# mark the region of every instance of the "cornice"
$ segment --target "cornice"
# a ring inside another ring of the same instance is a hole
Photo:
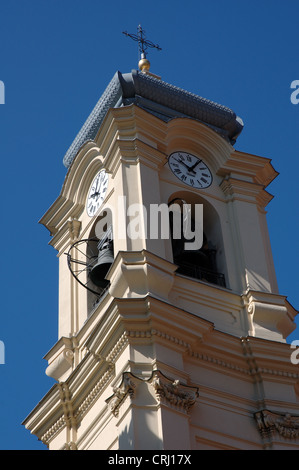
[[[260,185],[265,188],[280,174],[272,167],[271,159],[235,150],[234,152],[231,152],[230,156],[222,167],[219,168],[218,175],[224,178],[233,174],[240,175],[240,180],[242,176],[251,178],[253,182]]]
[[[258,374],[272,375],[274,377],[284,377],[286,381],[295,385],[299,378],[299,373],[298,366],[291,363],[291,354],[292,350],[289,344],[251,336],[241,337],[241,343],[244,356],[249,362],[249,366],[253,375]],[[254,365],[253,367],[250,360],[254,360]],[[273,361],[273,357],[275,357],[275,364]],[[260,375],[260,380],[262,380],[262,375]]]
[[[49,391],[25,419],[22,424],[35,435],[46,445],[49,446],[49,440],[65,425],[65,421],[62,408],[61,408],[59,388],[56,382]]]
[[[264,374],[289,378],[292,382],[299,380],[299,374],[296,368],[290,361],[290,349],[288,344],[252,337],[239,338],[215,329],[213,323],[160,300],[148,296],[140,299],[113,299],[115,319],[112,321],[117,337],[111,337],[112,331],[109,332],[110,342],[105,347],[103,329],[107,330],[106,326],[102,324],[94,330],[93,339],[86,342],[86,348],[97,356],[102,350],[101,358],[109,363],[114,363],[128,343],[161,341],[170,345],[187,356],[232,371],[242,372],[246,375],[253,375],[253,370],[247,363],[247,356],[241,346],[245,344],[253,348],[258,365],[255,369]],[[273,367],[273,360],[270,368],[268,358],[272,358],[277,346],[281,360],[276,361],[277,367]],[[223,351],[226,351],[228,359],[223,358]],[[217,347],[212,346],[216,340]]]
[[[228,200],[232,201],[237,200],[244,202],[257,204],[259,207],[263,208],[267,206],[269,202],[273,199],[273,196],[265,190],[263,185],[251,182],[236,178],[226,176],[221,182],[220,186],[224,193],[228,202]]]
[[[56,383],[53,387],[51,395],[48,393],[26,419],[23,424],[46,445],[49,446],[54,437],[66,427],[70,429],[76,430],[80,422],[99,397],[103,391],[115,376],[115,371],[114,364],[107,365],[100,361],[100,362],[92,356],[84,357],[83,368],[81,364],[65,382]],[[88,373],[90,377],[89,387],[82,390],[84,383],[82,376],[82,369],[88,369]],[[78,384],[76,379],[78,372],[81,377]],[[97,380],[92,380],[92,376],[97,377]]]

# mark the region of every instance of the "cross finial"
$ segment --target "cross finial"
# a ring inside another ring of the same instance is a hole
[[[137,35],[135,34],[131,34],[125,31],[122,33],[134,40],[138,42],[138,44],[140,55],[139,68],[143,71],[148,71],[150,66],[150,62],[147,60],[146,56],[147,52],[146,52],[149,47],[154,48],[158,50],[162,50],[160,46],[150,41],[145,38],[145,31],[143,30],[141,25],[139,25],[137,29]]]

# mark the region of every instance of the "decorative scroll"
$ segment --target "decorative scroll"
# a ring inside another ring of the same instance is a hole
[[[152,377],[150,381],[155,390],[157,397],[159,401],[166,401],[171,405],[179,408],[183,410],[188,413],[193,405],[195,404],[196,399],[198,396],[198,389],[194,387],[190,387],[182,384],[178,380],[172,381],[166,377],[159,371],[154,371]]]
[[[135,376],[130,372],[124,372],[122,381],[119,387],[113,387],[114,394],[106,400],[114,416],[118,417],[120,407],[128,395],[132,399],[134,399],[137,386],[140,381],[148,384],[154,388],[158,402],[163,402],[184,412],[188,413],[198,397],[198,388],[181,384],[178,380],[172,380],[163,375],[159,370],[154,371],[149,379],[142,379]]]
[[[114,394],[109,398],[105,401],[108,403],[113,414],[117,417],[119,412],[119,407],[128,394],[132,400],[135,395],[135,391],[136,385],[133,379],[134,375],[129,372],[124,372],[122,381],[119,387],[113,387]]]
[[[295,439],[299,437],[299,416],[291,416],[290,414],[280,415],[281,414],[271,412],[267,410],[263,410],[254,414],[257,422],[260,433],[261,431],[262,436],[266,436],[275,431],[279,433],[283,437],[289,439]]]

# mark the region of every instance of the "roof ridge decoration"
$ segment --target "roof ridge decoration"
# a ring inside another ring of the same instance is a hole
[[[67,169],[84,143],[94,139],[106,114],[110,108],[134,104],[155,115],[166,122],[177,117],[187,117],[195,119],[209,126],[233,145],[243,128],[243,121],[229,108],[184,90],[145,73],[132,69],[132,73],[123,74],[117,71],[74,140],[64,157],[63,162]]]

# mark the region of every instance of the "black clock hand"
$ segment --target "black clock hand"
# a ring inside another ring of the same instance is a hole
[[[186,163],[181,160],[179,160],[173,159],[175,160],[179,163],[183,164],[187,169],[190,173],[191,170],[194,174],[195,172],[192,170],[193,169],[186,164]]]
[[[98,178],[96,188],[96,193],[98,193],[98,186],[100,186],[100,178]]]
[[[191,166],[189,170],[190,171],[194,172],[194,168],[203,160],[199,160],[193,165],[192,164],[192,168]]]
[[[96,191],[94,193],[89,196],[92,197],[96,197],[101,194],[99,193],[101,192]]]

